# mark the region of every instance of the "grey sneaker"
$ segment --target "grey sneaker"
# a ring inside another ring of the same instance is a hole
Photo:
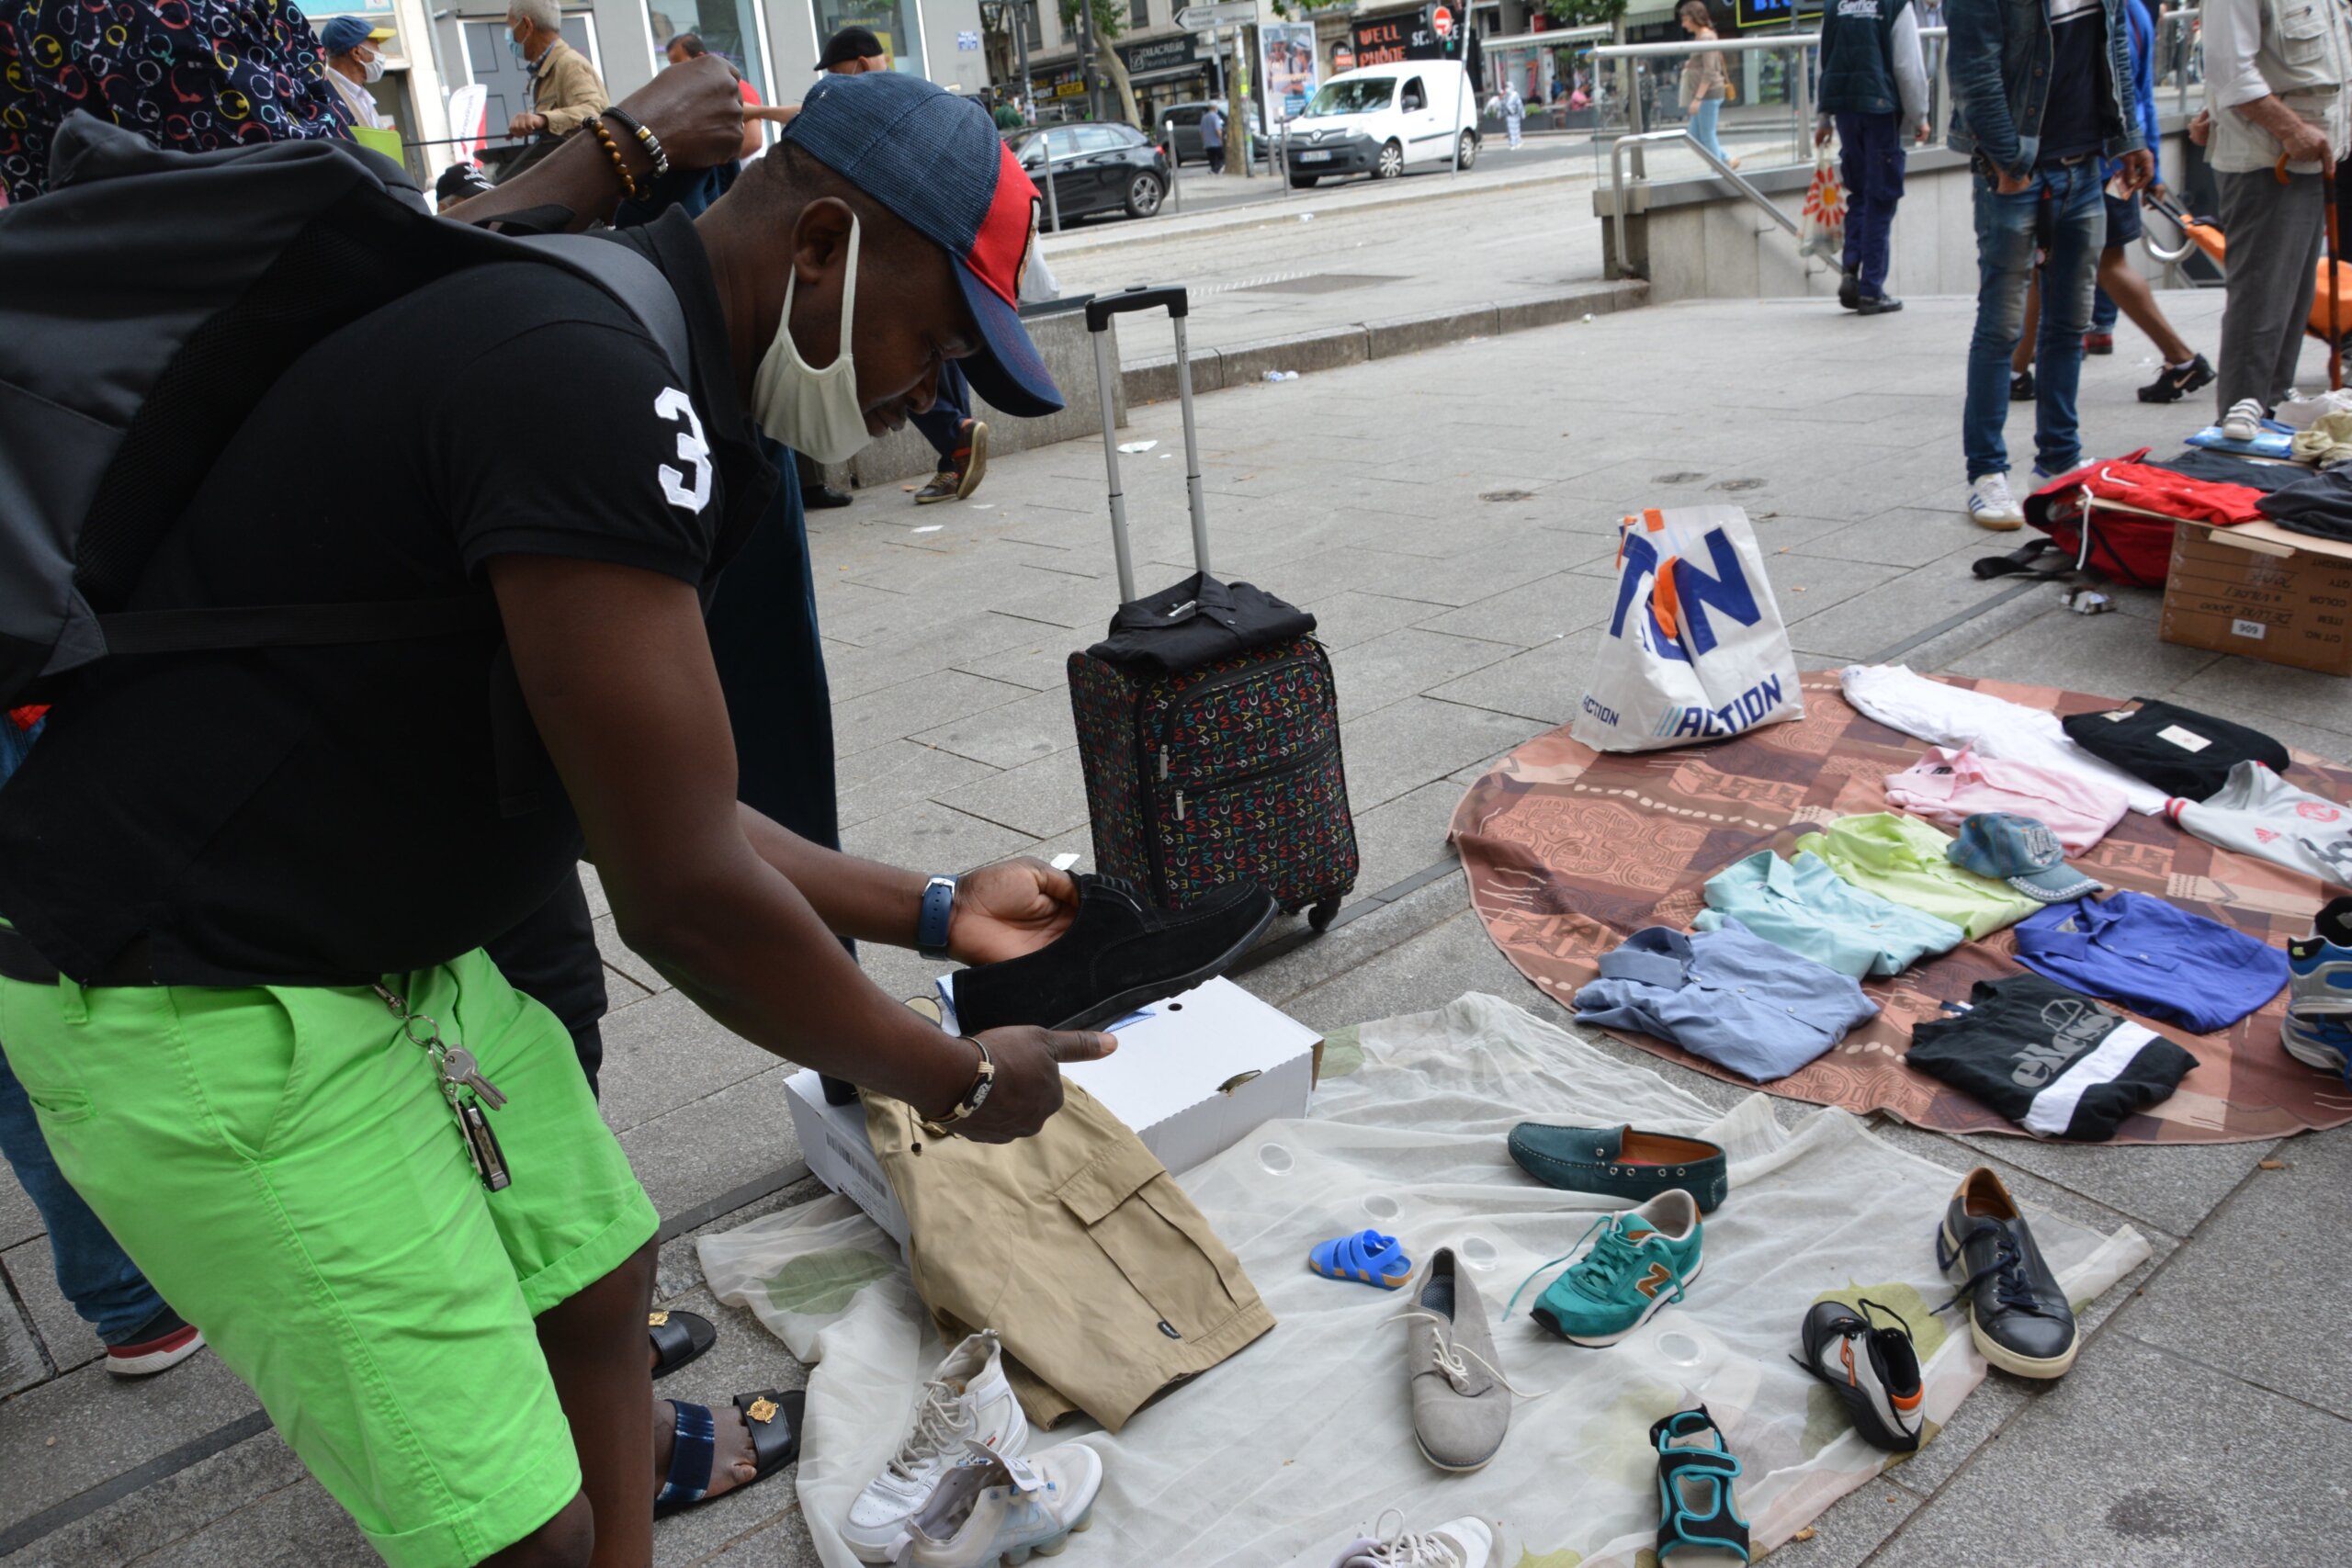
[[[1478,1471],[1491,1460],[1505,1439],[1511,1414],[1512,1392],[1499,1371],[1486,1307],[1474,1283],[1459,1279],[1454,1251],[1442,1247],[1434,1254],[1409,1308],[1398,1314],[1408,1323],[1408,1363],[1416,1438],[1425,1457],[1441,1469],[1460,1472]]]

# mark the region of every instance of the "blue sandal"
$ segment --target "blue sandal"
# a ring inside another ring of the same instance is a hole
[[[1661,1563],[1681,1549],[1734,1552],[1743,1564],[1749,1561],[1749,1525],[1736,1510],[1732,1483],[1742,1472],[1742,1463],[1730,1452],[1720,1430],[1703,1405],[1666,1416],[1652,1426],[1650,1436],[1658,1456],[1658,1483],[1661,1517],[1657,1534],[1657,1557]]]
[[[1318,1243],[1311,1249],[1307,1263],[1309,1269],[1326,1278],[1356,1281],[1392,1291],[1402,1287],[1411,1279],[1414,1267],[1396,1238],[1368,1229],[1355,1234]]]

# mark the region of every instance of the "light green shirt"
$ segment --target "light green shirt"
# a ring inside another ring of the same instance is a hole
[[[1951,837],[1913,818],[1880,813],[1842,818],[1825,829],[1796,840],[1792,852],[1817,853],[1840,878],[1860,888],[1961,927],[1970,939],[1978,939],[2008,926],[2044,906],[2002,883],[1973,874],[1950,862],[1946,852]]]

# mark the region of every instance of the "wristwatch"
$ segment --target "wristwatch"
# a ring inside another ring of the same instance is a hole
[[[944,1119],[922,1118],[921,1126],[927,1134],[937,1139],[951,1136],[956,1124],[977,1113],[986,1102],[992,1090],[996,1068],[987,1046],[973,1036],[962,1036],[978,1051],[980,1059],[974,1083]]]
[[[917,951],[925,958],[937,960],[950,957],[948,946],[953,908],[958,884],[956,877],[934,875],[928,880],[922,897],[917,935]]]

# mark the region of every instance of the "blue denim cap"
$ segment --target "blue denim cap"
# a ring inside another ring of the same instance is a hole
[[[1966,871],[2001,882],[2042,903],[2064,902],[2105,890],[2105,886],[2066,863],[2063,847],[2054,832],[2041,821],[2029,817],[2002,813],[1981,813],[1967,818],[1947,852],[1948,859]]]

